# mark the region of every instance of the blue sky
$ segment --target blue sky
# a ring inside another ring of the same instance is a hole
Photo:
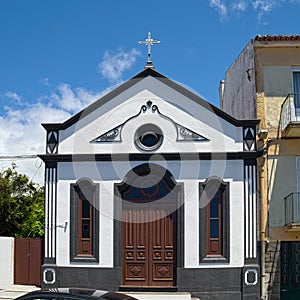
[[[152,60],[157,70],[168,77],[189,87],[218,107],[218,85],[226,70],[250,40],[258,34],[300,34],[300,0],[176,0],[155,0],[149,1],[133,0],[0,0],[0,156],[43,153],[45,140],[44,132],[39,123],[46,122],[62,122],[93,101],[106,90],[132,77],[143,70],[147,57],[147,47],[136,43],[146,38],[149,30],[154,38],[162,43],[152,48]],[[17,162],[31,178],[42,173],[38,159]],[[7,166],[11,161],[1,159],[0,169]]]

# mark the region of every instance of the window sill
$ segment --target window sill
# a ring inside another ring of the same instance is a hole
[[[200,262],[201,263],[229,263],[229,259],[221,255],[207,255],[207,256],[203,258]]]
[[[76,256],[72,258],[71,257],[71,262],[87,262],[85,263],[99,262],[99,259],[93,256],[83,256],[79,255],[77,256]]]

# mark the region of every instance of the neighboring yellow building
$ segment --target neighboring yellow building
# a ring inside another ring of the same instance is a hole
[[[239,119],[253,118],[261,120],[258,130],[257,144],[262,156],[257,160],[258,170],[258,204],[260,216],[259,224],[258,239],[261,247],[262,299],[300,299],[300,293],[300,36],[296,35],[286,36],[277,35],[258,36],[248,43],[238,57],[226,72],[225,80],[220,82],[220,95],[221,109]]]

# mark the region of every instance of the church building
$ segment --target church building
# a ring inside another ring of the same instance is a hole
[[[46,153],[40,156],[45,163],[45,250],[42,271],[43,287],[82,287],[118,291],[136,291],[189,292],[192,296],[207,299],[258,299],[260,292],[257,241],[256,148],[256,134],[257,120],[237,120],[209,103],[194,93],[156,71],[151,63],[150,56],[144,70],[63,123],[42,124],[46,131]]]

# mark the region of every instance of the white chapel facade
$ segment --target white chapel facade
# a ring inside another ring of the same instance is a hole
[[[237,120],[207,102],[200,97],[156,71],[150,62],[144,70],[63,123],[42,124],[46,130],[46,153],[40,156],[45,163],[46,212],[45,255],[42,271],[44,287],[77,286],[110,290],[166,290],[190,292],[193,296],[208,299],[217,292],[217,299],[250,299],[254,296],[259,296],[259,268],[257,250],[256,147],[255,141],[257,120]]]

